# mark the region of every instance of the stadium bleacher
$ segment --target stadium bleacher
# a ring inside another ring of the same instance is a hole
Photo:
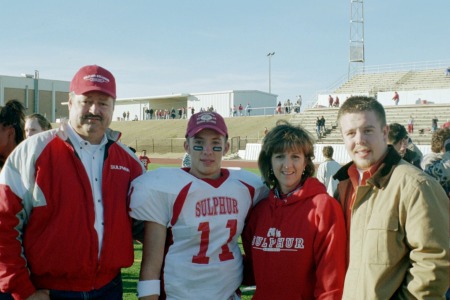
[[[429,145],[431,141],[431,120],[435,115],[439,120],[438,125],[443,123],[450,118],[450,104],[429,104],[411,105],[387,106],[385,107],[387,122],[392,123],[396,122],[407,127],[407,121],[411,115],[414,119],[414,133],[409,135],[417,145]],[[337,144],[342,143],[341,135],[336,123],[338,108],[312,108],[301,114],[291,115],[290,123],[301,125],[312,133],[315,133],[315,126],[316,118],[323,115],[326,120],[325,126],[327,134],[316,142],[320,144]],[[423,133],[418,132],[423,128]]]
[[[376,94],[377,92],[401,90],[427,90],[446,89],[450,88],[450,79],[446,76],[443,68],[433,68],[435,69],[402,71],[374,73],[367,73],[357,74],[334,91],[333,94],[368,93],[372,95]]]

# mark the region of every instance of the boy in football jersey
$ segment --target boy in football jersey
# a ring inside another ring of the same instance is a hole
[[[131,203],[131,217],[145,221],[145,234],[138,292],[139,299],[157,299],[161,293],[160,299],[239,299],[238,291],[243,275],[242,256],[237,242],[250,209],[261,199],[267,195],[268,190],[259,177],[245,170],[230,170],[221,168],[222,157],[229,149],[227,128],[223,118],[217,113],[208,111],[195,114],[189,119],[184,147],[191,157],[191,168],[161,168],[149,172],[133,181],[130,191]]]
[[[139,159],[142,163],[143,164],[145,169],[148,170],[148,166],[151,162],[151,161],[147,155],[146,154],[146,150],[142,150],[142,152],[140,156],[139,155]]]

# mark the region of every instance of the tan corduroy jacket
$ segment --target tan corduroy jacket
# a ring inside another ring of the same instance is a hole
[[[346,274],[343,299],[442,299],[448,287],[449,270],[448,251],[449,213],[449,201],[438,182],[417,168],[402,160],[395,150],[389,145],[387,155],[374,175],[367,181],[367,185],[357,187],[355,203],[352,208],[349,242],[349,266]],[[334,177],[340,181],[336,195],[345,208],[345,194],[350,181],[347,171],[352,163],[349,163],[338,171]]]

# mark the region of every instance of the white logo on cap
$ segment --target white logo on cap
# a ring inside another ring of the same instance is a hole
[[[208,123],[206,122],[216,123],[215,116],[213,114],[205,113],[207,114],[202,114],[197,120],[197,124],[202,123]]]
[[[101,75],[95,74],[91,75],[87,75],[83,77],[83,79],[89,81],[94,82],[105,83],[109,83],[110,81],[109,79]]]

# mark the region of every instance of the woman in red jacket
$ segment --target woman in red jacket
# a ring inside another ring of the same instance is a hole
[[[327,194],[326,189],[314,176],[315,168],[313,162],[314,157],[313,138],[304,128],[292,126],[285,121],[280,122],[265,136],[258,161],[260,170],[265,181],[271,189],[269,197],[259,203],[252,211],[243,234],[245,257],[244,284],[251,285],[256,284],[255,300],[266,299],[341,299],[346,268],[346,234],[343,213],[339,203]]]

